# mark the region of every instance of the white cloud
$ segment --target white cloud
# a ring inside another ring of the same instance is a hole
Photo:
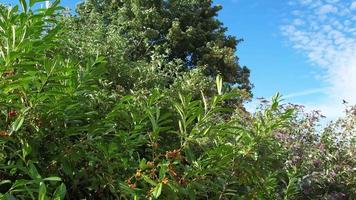
[[[352,10],[356,10],[356,1],[355,1],[351,3],[350,9]]]
[[[304,21],[298,18],[296,18],[293,22],[293,23],[295,26],[304,25]]]
[[[295,0],[296,4],[293,13],[299,13],[299,16],[291,15],[290,23],[281,27],[282,32],[290,41],[293,47],[307,56],[311,63],[323,68],[325,73],[321,76],[323,81],[329,86],[326,92],[326,98],[321,102],[311,102],[309,106],[318,108],[332,118],[341,114],[343,110],[342,102],[343,98],[352,104],[356,104],[356,18],[356,13],[351,10],[356,10],[356,1],[346,0],[341,1],[337,0]],[[297,94],[309,93],[313,91],[305,91]],[[304,22],[302,24],[296,22],[296,20]]]
[[[324,15],[330,13],[334,13],[338,11],[339,10],[335,7],[329,4],[325,5],[324,5],[319,8],[318,7],[318,11],[319,15]]]
[[[300,92],[297,92],[289,94],[283,96],[283,99],[290,99],[292,98],[305,96],[319,93],[324,93],[328,91],[328,88],[316,88],[312,89],[308,89]]]

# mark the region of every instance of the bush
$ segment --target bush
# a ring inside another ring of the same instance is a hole
[[[18,7],[1,7],[0,18],[1,51],[0,70],[0,199],[209,199],[355,199],[355,158],[355,107],[349,107],[346,117],[335,122],[320,132],[315,128],[318,116],[305,116],[297,106],[281,104],[281,97],[277,94],[270,103],[264,104],[254,115],[247,112],[240,106],[246,94],[225,83],[219,75],[214,79],[205,75],[198,69],[177,74],[175,78],[161,77],[152,71],[142,78],[150,83],[170,79],[170,88],[155,83],[147,87],[132,87],[130,92],[114,90],[108,76],[111,71],[105,58],[99,55],[95,58],[87,57],[76,60],[58,52],[58,46],[67,43],[61,36],[65,30],[61,25],[58,0],[50,8],[33,10],[34,2],[21,1],[21,13]],[[132,74],[127,74],[127,80],[131,79]]]

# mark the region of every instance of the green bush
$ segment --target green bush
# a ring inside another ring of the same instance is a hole
[[[112,64],[106,55],[89,56],[76,58],[59,46],[67,44],[66,30],[57,0],[49,9],[35,9],[37,1],[22,1],[19,7],[0,7],[0,177],[0,199],[220,199],[355,199],[355,115],[355,107],[349,107],[346,117],[331,124],[324,130],[318,131],[316,126],[319,115],[306,116],[297,106],[281,104],[281,97],[277,94],[270,103],[265,104],[255,113],[246,113],[241,104],[248,94],[223,81],[222,76],[206,76],[199,68],[178,73],[173,76],[164,75],[166,71],[174,72],[180,61],[158,60],[166,65],[165,71],[151,70],[145,62],[135,71],[123,72],[118,82],[130,84],[133,77],[142,80],[123,90],[113,87]],[[116,69],[128,69],[132,62],[123,60]],[[154,54],[162,59],[167,55]]]

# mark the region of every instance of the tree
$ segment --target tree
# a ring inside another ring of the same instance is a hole
[[[226,34],[227,29],[216,17],[222,6],[213,4],[211,0],[189,0],[185,1],[171,0],[149,0],[145,1],[131,0],[88,0],[78,5],[77,11],[78,15],[68,18],[66,23],[71,32],[68,37],[71,44],[71,54],[84,57],[89,55],[102,54],[106,55],[112,68],[117,68],[120,61],[131,62],[135,63],[141,61],[151,64],[158,56],[163,63],[174,62],[179,62],[180,66],[176,70],[180,72],[198,68],[202,68],[205,75],[211,77],[221,74],[225,82],[231,85],[250,92],[252,86],[249,80],[250,70],[246,67],[241,67],[238,63],[238,58],[235,54],[237,45],[242,41]],[[165,67],[164,63],[161,68]]]

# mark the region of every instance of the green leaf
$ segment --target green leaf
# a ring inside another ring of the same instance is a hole
[[[58,181],[56,182],[61,181],[61,178],[59,177],[48,177],[42,180],[45,181]]]
[[[27,10],[27,5],[26,0],[20,0],[20,3],[22,7],[24,13],[25,12],[26,14]]]
[[[6,195],[0,199],[2,200],[18,200],[12,195],[7,193],[8,194],[4,194]]]
[[[147,167],[148,167],[146,163],[147,161],[147,160],[143,158],[140,162],[139,165],[140,169],[143,170],[147,169]]]
[[[63,183],[59,186],[58,186],[53,195],[53,199],[56,200],[63,200],[65,198],[66,192],[66,187]]]
[[[161,183],[159,183],[154,189],[152,193],[154,198],[156,198],[156,199],[161,195],[163,184]]]
[[[35,4],[40,2],[44,2],[47,0],[30,0],[29,3],[30,8],[31,7]]]
[[[148,183],[154,186],[158,185],[157,184],[157,183],[147,176],[146,175],[142,175],[143,179]]]
[[[14,184],[12,186],[10,190],[12,191],[16,189],[21,188],[26,185],[32,184],[33,183],[32,181],[24,180],[16,180]]]
[[[2,180],[4,181],[0,181],[0,186],[4,184],[8,184],[12,182],[9,180]]]
[[[47,190],[45,185],[43,181],[42,183],[41,181],[39,189],[38,200],[46,200],[47,198],[46,199],[46,194]]]
[[[29,166],[29,173],[30,177],[34,180],[40,180],[42,178],[40,174],[38,172],[34,164],[32,163],[30,163]]]
[[[223,84],[222,78],[219,74],[216,78],[216,81],[217,91],[219,95],[222,95],[222,84],[223,86],[222,82]]]
[[[21,139],[22,147],[22,153],[23,159],[27,159],[25,158],[31,153],[32,149],[31,147],[26,141],[22,140]]]
[[[162,179],[165,177],[165,176],[167,172],[168,164],[162,163],[161,165],[160,163],[159,178]]]
[[[16,132],[20,129],[23,124],[25,117],[24,115],[21,115],[13,122],[11,128],[12,126],[12,129],[10,133],[11,136],[14,132]]]

